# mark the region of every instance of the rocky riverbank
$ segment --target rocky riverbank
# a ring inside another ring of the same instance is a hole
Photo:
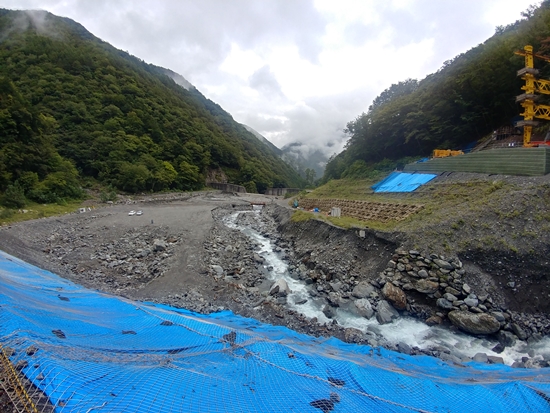
[[[507,309],[505,301],[490,284],[467,283],[471,276],[458,258],[396,249],[392,240],[364,231],[346,231],[315,220],[296,224],[288,221],[288,210],[275,206],[269,206],[260,214],[240,214],[236,220],[237,226],[254,228],[271,241],[275,249],[287,263],[290,276],[307,284],[310,298],[325,301],[323,312],[329,321],[310,320],[305,332],[326,334],[326,328],[333,329],[330,334],[343,336],[346,341],[379,345],[410,354],[428,354],[456,362],[467,361],[458,351],[455,355],[453,349],[440,346],[432,348],[412,348],[405,343],[389,343],[373,329],[365,331],[352,328],[340,328],[335,320],[335,312],[339,309],[366,319],[376,318],[379,324],[391,323],[399,317],[415,317],[424,321],[429,325],[439,325],[481,337],[490,337],[494,342],[489,355],[481,353],[474,356],[477,361],[502,363],[503,359],[497,355],[522,340],[534,345],[550,332],[549,318],[542,314],[522,314]],[[255,308],[269,304],[283,321],[290,291],[285,282],[268,281],[266,274],[270,269],[251,241],[238,232],[220,226],[216,235],[205,247],[210,252],[212,277],[237,285],[245,292],[243,302],[249,302]],[[515,367],[547,367],[550,355],[530,351],[514,363]],[[218,209],[213,211],[216,223],[232,211]],[[296,319],[300,319],[299,312],[286,310]],[[286,321],[287,325],[294,328],[292,321]]]

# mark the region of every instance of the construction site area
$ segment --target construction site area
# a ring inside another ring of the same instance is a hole
[[[517,101],[523,107],[523,120],[500,129],[468,150],[436,149],[430,158],[406,165],[373,185],[356,184],[361,196],[340,197],[338,183],[291,200],[280,197],[298,195],[298,188],[272,188],[266,195],[248,194],[243,186],[212,182],[217,191],[130,199],[75,213],[0,227],[0,382],[6,412],[397,412],[550,412],[550,353],[547,344],[550,283],[547,256],[550,229],[550,140],[541,134],[537,119],[550,120],[550,107],[537,103],[537,95],[550,93],[550,82],[538,78],[533,59],[544,58],[527,46],[521,53],[526,66],[517,73],[526,83]],[[346,229],[319,219],[320,214],[334,218],[351,217],[361,223]],[[313,212],[307,222],[292,222],[296,208]],[[451,322],[452,313],[468,314],[466,326]]]

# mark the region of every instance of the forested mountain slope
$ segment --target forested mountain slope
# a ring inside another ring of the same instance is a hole
[[[31,12],[0,10],[0,130],[0,192],[17,190],[32,199],[44,201],[48,198],[70,197],[83,181],[97,182],[130,192],[176,189],[182,190],[202,188],[208,170],[221,168],[231,182],[244,185],[250,190],[264,190],[267,186],[291,187],[302,186],[302,180],[292,168],[279,159],[271,148],[257,139],[218,105],[207,99],[191,85],[187,89],[175,83],[172,71],[152,65],[115,48],[95,37],[79,24],[67,18],[60,18],[46,12]]]
[[[533,45],[535,51],[543,54],[550,50],[550,1],[546,0],[538,8],[532,7],[523,14],[523,19],[505,27],[497,27],[495,34],[485,42],[445,63],[440,70],[420,81],[410,79],[396,83],[379,95],[372,103],[367,112],[347,124],[346,130],[350,136],[345,151],[332,158],[326,168],[323,181],[341,177],[362,175],[372,165],[385,159],[394,160],[414,156],[428,156],[434,148],[458,149],[485,136],[498,127],[512,125],[513,119],[519,115],[521,108],[515,101],[515,97],[521,93],[522,80],[515,73],[524,66],[524,57],[514,55],[514,51],[523,49],[526,44]],[[541,77],[550,78],[550,66],[542,60],[537,60],[536,65],[541,71]]]

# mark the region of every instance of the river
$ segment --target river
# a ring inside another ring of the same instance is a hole
[[[538,358],[550,358],[550,338],[547,337],[536,343],[531,344],[518,340],[513,347],[508,347],[501,353],[497,353],[491,350],[499,342],[493,339],[476,337],[458,332],[454,332],[447,328],[435,326],[431,327],[424,323],[411,317],[402,317],[389,324],[380,325],[374,317],[368,319],[337,308],[335,318],[340,326],[355,328],[364,332],[370,331],[393,345],[402,343],[425,350],[436,347],[449,349],[451,354],[462,359],[472,358],[478,353],[484,353],[490,356],[498,356],[503,358],[505,364],[510,365],[516,361],[521,361],[522,357],[527,357],[531,349]],[[316,318],[320,324],[332,322],[332,320],[326,317],[322,310],[326,303],[326,299],[311,296],[307,285],[302,281],[293,277],[289,271],[287,262],[283,259],[270,239],[259,232],[261,207],[255,206],[253,211],[239,211],[226,216],[223,221],[230,228],[240,231],[248,237],[259,246],[256,252],[265,259],[264,267],[270,269],[267,273],[270,280],[275,281],[282,277],[287,283],[291,292],[287,298],[287,306],[311,319]],[[237,223],[239,214],[255,214],[259,226],[247,224]]]

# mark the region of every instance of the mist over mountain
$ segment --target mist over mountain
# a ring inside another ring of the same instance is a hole
[[[300,142],[294,142],[284,146],[281,150],[282,154],[281,156],[283,160],[297,170],[301,176],[305,177],[307,168],[315,171],[316,178],[320,178],[324,175],[325,166],[329,158],[327,157],[326,152],[316,148],[310,148],[306,145]]]

